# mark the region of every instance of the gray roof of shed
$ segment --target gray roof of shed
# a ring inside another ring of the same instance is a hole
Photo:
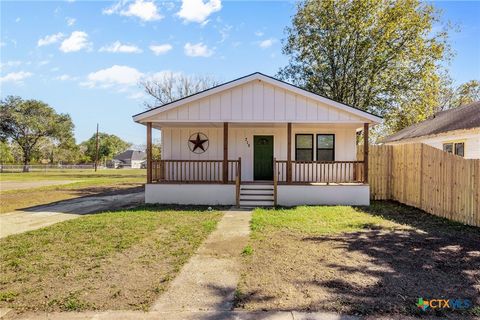
[[[385,138],[383,142],[387,143],[401,140],[437,134],[455,130],[470,129],[480,127],[480,101],[479,101],[452,109],[439,112],[430,118],[424,121],[405,128],[396,133]]]
[[[146,157],[146,153],[142,151],[132,150],[128,150],[116,155],[113,159],[122,161],[129,160],[144,160]]]

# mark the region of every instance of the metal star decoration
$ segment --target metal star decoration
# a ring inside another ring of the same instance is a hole
[[[198,149],[201,149],[204,153],[206,150],[203,143],[208,142],[208,139],[201,139],[200,134],[201,133],[197,133],[196,138],[197,139],[190,139],[189,142],[193,144],[193,149],[190,151],[194,152]]]

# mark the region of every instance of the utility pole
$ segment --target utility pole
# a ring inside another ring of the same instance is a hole
[[[94,167],[95,169],[95,173],[97,170],[98,157],[99,147],[99,125],[97,122],[96,139],[96,144],[95,161]]]

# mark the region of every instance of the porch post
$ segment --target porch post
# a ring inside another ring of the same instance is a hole
[[[224,122],[223,131],[223,182],[224,184],[228,183],[228,122]]]
[[[290,123],[287,123],[287,166],[286,171],[287,169],[286,176],[288,185],[289,184],[292,182],[292,172],[291,153],[291,149],[292,143],[291,139],[292,133],[292,123],[288,122]]]
[[[364,169],[364,183],[368,183],[368,166],[369,144],[369,125],[368,123],[364,123]]]
[[[147,183],[152,183],[152,123],[148,122],[146,127],[147,129]]]

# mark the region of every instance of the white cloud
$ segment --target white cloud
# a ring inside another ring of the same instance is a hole
[[[215,12],[219,11],[222,7],[221,0],[208,0],[206,3],[202,0],[182,0],[182,5],[180,11],[176,14],[186,22],[190,22],[205,23],[208,16]]]
[[[67,17],[65,19],[68,26],[73,26],[75,24],[76,20],[75,18]]]
[[[126,44],[122,44],[121,42],[117,41],[109,45],[103,47],[98,51],[102,52],[121,53],[141,53],[142,51],[140,48],[134,45]]]
[[[12,60],[4,63],[0,63],[0,70],[3,70],[4,68],[15,67],[19,66],[23,63],[21,61],[17,60]]]
[[[45,36],[45,37],[38,40],[37,45],[39,47],[49,45],[55,43],[59,41],[64,37],[63,33],[60,32],[55,34]]]
[[[38,65],[39,66],[43,66],[48,64],[49,63],[51,62],[48,60],[43,60],[39,62]]]
[[[158,8],[154,1],[136,0],[133,3],[125,0],[121,0],[110,7],[103,10],[103,13],[108,15],[115,14],[119,14],[123,16],[131,16],[136,17],[144,21],[153,21],[162,19],[163,17],[159,12]]]
[[[196,57],[208,57],[212,55],[213,54],[213,50],[209,49],[207,45],[205,45],[201,42],[196,44],[192,44],[188,42],[189,43],[186,43],[184,47],[184,51],[187,56]]]
[[[32,73],[23,71],[19,71],[21,72],[14,72],[6,74],[4,77],[0,77],[0,82],[10,82],[19,83],[23,82],[23,80],[32,76]]]
[[[54,79],[62,81],[75,80],[78,78],[74,77],[73,77],[67,74],[63,74],[63,75],[58,76]]]
[[[16,23],[20,22],[21,20],[20,16],[19,18],[18,16],[15,20]]]
[[[70,36],[63,41],[60,47],[60,50],[66,53],[79,51],[90,46],[90,43],[88,43],[88,34],[82,31],[74,31]]]
[[[160,45],[152,45],[149,47],[152,52],[156,55],[161,55],[166,53],[172,49],[173,48],[172,45],[168,44],[162,44]]]
[[[255,36],[260,37],[264,35],[265,34],[261,31],[256,31],[255,34]]]
[[[89,74],[86,81],[81,83],[82,86],[90,87],[91,88],[99,86],[105,88],[117,86],[119,89],[123,88],[136,85],[143,75],[143,74],[136,69],[131,67],[125,66],[115,65],[109,68],[99,70],[95,72]]]
[[[267,48],[271,47],[276,41],[276,39],[272,38],[268,39],[267,39],[259,42],[259,46],[264,49]]]

